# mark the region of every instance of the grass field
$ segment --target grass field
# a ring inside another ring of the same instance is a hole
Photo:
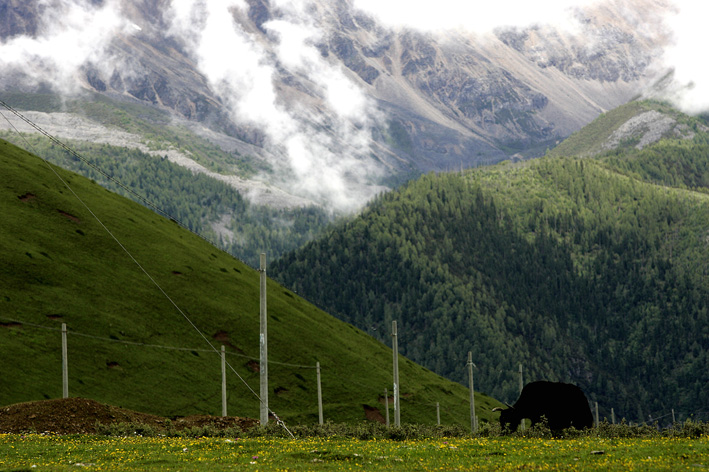
[[[0,139],[0,281],[0,344],[6,360],[0,367],[0,406],[62,397],[60,323],[68,326],[69,395],[166,417],[219,413],[221,404],[219,344],[224,345],[232,370],[228,370],[228,412],[234,416],[259,418],[259,403],[252,391],[259,391],[259,273],[206,241],[144,207],[108,191],[81,176],[51,166],[38,158]],[[269,407],[283,419],[302,425],[318,422],[316,362],[321,363],[324,416],[334,422],[358,422],[373,414],[385,414],[384,389],[392,390],[392,350],[364,332],[333,317],[269,279],[268,286]],[[406,422],[435,423],[437,402],[441,408],[441,422],[465,425],[469,416],[469,389],[400,356],[402,417]],[[482,422],[493,420],[492,408],[502,404],[476,391],[476,412]]]
[[[119,438],[83,436],[47,436],[33,435],[0,435],[0,470],[135,470],[158,471],[172,470],[209,471],[241,469],[266,471],[275,470],[514,470],[655,471],[702,470],[709,467],[709,438],[705,435],[697,439],[668,437],[611,439],[596,437],[585,437],[573,439],[507,438],[448,438],[397,441],[384,439],[362,440],[343,438],[322,438],[288,439],[267,437],[257,438],[162,438],[133,437]]]

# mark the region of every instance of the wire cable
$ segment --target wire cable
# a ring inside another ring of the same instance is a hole
[[[55,144],[63,149],[71,155],[102,175],[107,179],[117,185],[125,191],[132,195],[141,202],[158,213],[176,222],[182,227],[187,228],[187,227],[150,200],[129,187],[77,152],[69,146],[40,127],[11,106],[0,99],[0,104],[38,132],[46,137]],[[34,148],[12,123],[3,115],[5,119],[25,142],[29,147]]]
[[[87,334],[72,330],[70,330],[69,334],[86,338],[122,344],[147,347],[160,349],[191,352],[200,352],[209,353],[214,352],[210,349],[193,348],[161,345],[109,338]],[[25,325],[46,330],[61,331],[60,328],[46,326],[4,317],[0,316],[0,320],[21,325]],[[274,361],[269,360],[269,364],[306,369],[316,369],[316,366],[310,365],[304,365]],[[224,354],[251,360],[258,361],[258,358],[235,352],[227,352]]]
[[[210,347],[214,353],[221,355],[220,351],[211,343],[207,337],[194,323],[162,287],[114,234],[72,188],[69,184],[46,159],[42,158],[35,152],[42,161],[98,223],[123,251],[136,265],[157,289],[182,316],[203,339]],[[8,105],[4,101],[0,100],[0,104],[53,142],[84,162],[88,162],[75,151],[24,116],[18,111]],[[260,397],[237,372],[231,364],[227,362],[228,367],[244,384],[259,401],[263,406],[265,403]],[[293,438],[295,438],[282,420],[268,407],[266,407],[276,420],[289,434]],[[21,137],[21,135],[17,129],[3,113],[2,115]],[[33,146],[23,137],[28,146],[34,150]],[[98,170],[103,174],[106,175],[102,170]],[[161,209],[160,213],[165,214]]]

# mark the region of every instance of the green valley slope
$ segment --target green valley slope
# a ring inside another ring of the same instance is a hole
[[[643,421],[669,417],[673,408],[680,417],[707,418],[709,341],[707,228],[709,224],[708,170],[709,136],[700,120],[683,117],[692,132],[678,136],[672,132],[639,149],[633,137],[593,159],[560,156],[457,173],[426,176],[376,200],[360,216],[272,265],[274,277],[334,314],[385,340],[391,320],[399,320],[403,350],[410,358],[454,380],[464,382],[464,373],[457,368],[465,352],[472,351],[479,371],[475,381],[498,398],[514,401],[518,391],[518,366],[522,363],[526,381],[543,378],[578,383],[599,406],[602,415]],[[581,133],[574,137],[588,149],[600,148],[599,140],[612,136],[623,119],[592,124],[593,137]],[[658,104],[631,104],[635,111],[617,110],[628,119],[657,109]]]
[[[0,344],[4,356],[0,369],[0,405],[62,396],[60,323],[69,325],[69,394],[167,417],[221,412],[220,360],[200,332],[217,348],[225,344],[229,362],[249,386],[230,373],[228,381],[230,415],[258,417],[258,402],[250,388],[258,392],[259,314],[259,273],[167,219],[80,176],[58,169],[6,142],[0,140],[0,261]],[[288,290],[268,280],[270,407],[287,422],[310,423],[317,422],[316,361],[321,363],[326,420],[357,422],[369,415],[384,414],[383,392],[391,388],[392,350],[361,331],[328,315]],[[442,423],[466,425],[469,417],[468,390],[402,358],[401,365],[402,422],[435,423],[435,402],[442,404]],[[491,418],[490,407],[498,403],[480,394],[476,404],[483,422]],[[57,176],[69,183],[70,191]]]
[[[300,206],[291,198],[295,206],[256,204],[251,201],[254,197],[248,186],[239,190],[233,187],[234,177],[243,183],[260,172],[270,173],[271,169],[259,166],[259,161],[234,149],[226,152],[199,135],[184,123],[176,122],[166,112],[93,94],[84,97],[64,100],[54,95],[5,93],[1,97],[31,116],[35,111],[48,125],[57,127],[54,131],[64,144],[72,149],[73,154],[41,134],[17,133],[14,127],[26,124],[8,112],[4,116],[12,117],[13,127],[5,131],[0,123],[0,138],[26,149],[55,164],[96,181],[102,186],[142,204],[150,203],[190,230],[201,235],[220,248],[255,267],[259,264],[259,252],[266,252],[270,261],[288,250],[298,248],[329,224],[331,217],[325,209],[314,205]],[[192,159],[194,166],[202,166],[203,172],[197,172],[171,161],[169,155]],[[269,190],[267,195],[276,195]]]

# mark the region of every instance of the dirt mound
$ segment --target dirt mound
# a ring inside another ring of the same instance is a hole
[[[199,415],[176,419],[172,421],[162,417],[99,403],[93,400],[82,398],[67,398],[15,404],[0,408],[0,433],[45,432],[63,434],[96,434],[101,425],[128,423],[145,425],[159,431],[167,428],[168,425],[177,430],[195,427],[211,426],[218,429],[238,427],[242,429],[249,429],[257,423],[254,419],[233,417],[219,417]]]

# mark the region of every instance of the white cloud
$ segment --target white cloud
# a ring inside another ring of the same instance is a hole
[[[249,6],[244,0],[172,0],[164,13],[164,18],[171,27],[164,33],[182,41],[215,92],[230,111],[234,121],[260,130],[267,139],[266,145],[271,154],[282,159],[274,168],[286,167],[281,177],[292,190],[337,210],[351,210],[359,207],[379,188],[369,185],[381,172],[369,157],[371,127],[377,117],[374,107],[340,64],[327,62],[315,46],[323,37],[308,10],[314,5],[311,0],[271,0],[272,20],[264,25],[269,37],[243,29],[233,14],[246,18]],[[13,71],[22,72],[26,85],[49,84],[57,91],[67,94],[78,92],[82,82],[81,73],[88,66],[98,69],[103,77],[110,77],[117,69],[125,80],[141,77],[136,60],[120,54],[121,48],[112,48],[112,43],[117,37],[139,33],[142,28],[122,15],[123,0],[106,0],[96,7],[91,0],[39,0],[43,13],[36,37],[17,36],[0,44],[0,80],[10,78]],[[286,92],[278,85],[284,73],[292,75],[301,85]]]
[[[76,91],[78,87],[76,76],[77,72],[82,66],[91,63],[100,65],[108,59],[107,46],[117,33],[131,34],[131,30],[136,31],[121,16],[118,0],[107,0],[102,7],[94,7],[85,1],[56,0],[40,2],[45,9],[44,15],[40,20],[38,37],[18,36],[0,44],[0,66],[6,72],[14,70],[21,71],[37,83],[43,82],[51,84],[58,90],[66,93]]]
[[[671,92],[670,98],[683,110],[689,113],[697,113],[709,111],[709,64],[703,56],[703,46],[706,42],[706,21],[709,16],[709,4],[692,0],[675,0],[676,12],[667,18],[667,23],[672,33],[672,45],[666,49],[664,59],[667,66],[674,69],[675,86]]]
[[[234,19],[233,12],[245,13],[245,6],[241,1],[211,0],[207,2],[175,2],[169,15],[172,25],[171,34],[184,40],[195,57],[199,69],[209,80],[213,88],[232,112],[233,119],[238,123],[248,123],[259,128],[268,139],[267,146],[274,154],[282,156],[290,170],[284,174],[287,184],[295,191],[337,210],[350,210],[360,207],[376,190],[368,184],[379,175],[379,169],[369,158],[369,128],[376,114],[363,93],[345,73],[339,64],[332,64],[323,59],[316,47],[322,33],[312,22],[307,12],[308,2],[272,1],[280,16],[262,25],[269,34],[270,45],[264,45],[259,36],[249,33]],[[308,96],[292,92],[286,96],[275,87],[282,70],[300,80],[308,90]]]
[[[258,32],[245,29],[234,17],[247,17],[249,6],[244,0],[172,0],[164,16],[171,29],[166,33],[182,41],[213,89],[231,112],[233,121],[259,129],[267,139],[266,145],[273,155],[280,156],[288,170],[283,176],[293,190],[337,209],[351,210],[360,207],[377,188],[370,184],[382,171],[370,158],[371,129],[380,122],[376,109],[361,89],[355,76],[332,58],[324,58],[316,46],[327,39],[315,12],[330,5],[312,0],[270,0],[272,18],[263,25],[267,38]],[[60,92],[76,91],[78,71],[90,64],[110,74],[115,67],[131,77],[124,62],[131,58],[112,57],[110,43],[116,36],[135,34],[141,29],[121,15],[121,0],[106,0],[98,7],[88,0],[40,0],[45,11],[37,37],[18,36],[0,44],[0,66],[3,71],[22,70],[35,82],[52,83]],[[390,27],[406,27],[430,31],[461,30],[483,34],[505,26],[551,25],[574,31],[579,24],[573,14],[580,8],[599,4],[600,0],[549,0],[542,2],[499,0],[491,2],[388,0],[353,0],[354,7],[371,14]],[[663,23],[673,31],[674,44],[664,55],[665,64],[674,68],[677,87],[673,96],[686,112],[709,110],[709,71],[698,50],[704,39],[703,20],[708,17],[709,6],[693,0],[676,0],[677,9]],[[626,10],[637,31],[649,37],[658,34],[658,23],[649,21],[641,9],[647,4],[656,7],[672,0],[606,0]],[[281,86],[284,75],[290,75],[297,85],[289,89]]]

